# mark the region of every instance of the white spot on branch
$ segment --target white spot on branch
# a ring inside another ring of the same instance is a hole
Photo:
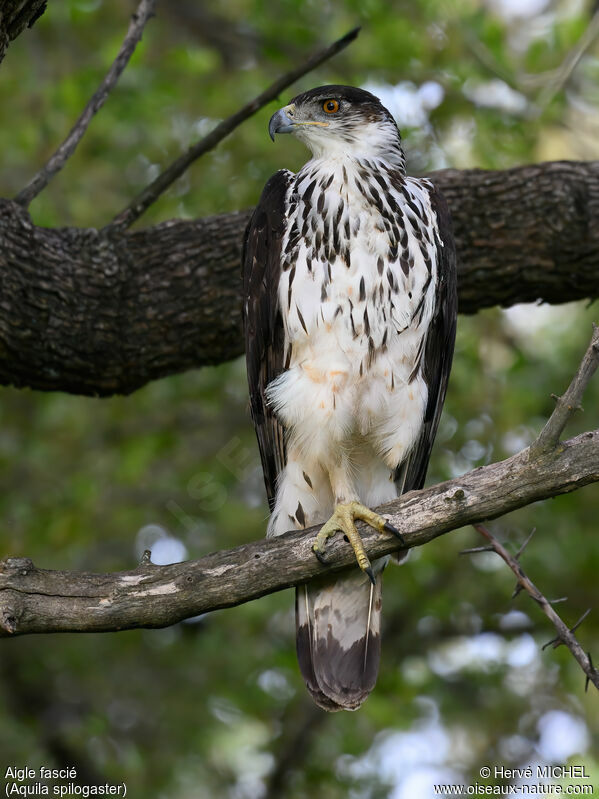
[[[137,585],[143,581],[143,580],[148,579],[147,575],[125,575],[120,578],[121,582],[128,585]]]
[[[165,595],[177,593],[179,589],[175,582],[172,582],[164,584],[158,585],[141,590],[131,592],[130,597],[141,597],[148,596]]]
[[[218,577],[230,570],[236,568],[236,564],[229,564],[205,570],[204,575],[211,577]]]

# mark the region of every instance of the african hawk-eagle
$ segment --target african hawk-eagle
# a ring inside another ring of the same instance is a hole
[[[244,252],[244,322],[251,411],[258,439],[271,515],[267,536],[324,522],[312,549],[322,559],[327,537],[340,530],[354,547],[360,569],[312,581],[296,590],[297,651],[301,670],[314,701],[328,710],[357,709],[375,685],[380,655],[381,579],[386,558],[369,563],[353,521],[360,518],[379,530],[397,531],[382,517],[369,510],[423,484],[447,386],[454,345],[456,318],[456,275],[454,246],[446,203],[430,180],[407,177],[400,134],[392,116],[373,94],[356,88],[329,84],[299,95],[270,118],[269,133],[292,133],[309,147],[313,156],[297,174],[282,169],[269,180],[247,228]]]

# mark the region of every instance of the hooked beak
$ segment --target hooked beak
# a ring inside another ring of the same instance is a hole
[[[270,137],[274,143],[276,133],[291,133],[295,124],[287,114],[287,110],[292,108],[291,106],[287,106],[280,109],[271,117],[268,129]]]

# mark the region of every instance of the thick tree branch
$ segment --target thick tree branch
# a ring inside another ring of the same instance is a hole
[[[203,556],[200,560],[158,567],[144,563],[132,571],[107,574],[41,570],[28,559],[10,558],[0,563],[0,635],[9,636],[31,633],[112,631],[140,627],[162,627],[195,615],[240,604],[300,583],[330,571],[355,566],[355,556],[341,536],[330,541],[329,557],[334,566],[323,567],[312,553],[311,546],[317,527]],[[540,453],[533,459],[527,449],[506,460],[473,471],[458,478],[418,492],[411,492],[380,509],[405,536],[407,547],[418,546],[459,527],[499,516],[533,502],[567,492],[599,480],[599,430],[577,436],[549,453]],[[374,559],[398,549],[397,538],[382,536],[363,526],[361,530],[368,555]]]
[[[193,145],[179,157],[136,197],[128,207],[118,214],[104,230],[111,231],[123,231],[132,225],[156,200],[176,180],[180,177],[195,160],[212,149],[225,138],[243,122],[277,97],[286,88],[348,46],[358,35],[360,28],[355,28],[326,48],[314,54],[298,67],[286,73],[273,82],[267,89],[229,117],[221,122],[205,137]]]
[[[522,570],[517,557],[512,557],[505,548],[490,532],[483,524],[474,524],[475,529],[490,542],[491,549],[499,555],[516,575],[518,587],[526,591],[533,600],[538,604],[557,630],[558,636],[555,642],[565,644],[581,667],[587,678],[587,683],[592,682],[599,690],[599,671],[594,667],[590,656],[583,649],[573,633],[580,621],[571,629],[567,626],[553,608],[551,604]]]
[[[0,63],[3,59],[9,42],[15,39],[27,28],[31,28],[46,9],[47,0],[0,0]]]
[[[14,201],[27,208],[33,199],[45,188],[53,177],[63,168],[84,135],[94,115],[103,105],[129,61],[142,36],[147,21],[154,15],[156,0],[140,0],[137,10],[132,16],[128,30],[120,50],[99,87],[89,101],[66,138],[45,165],[17,195]]]
[[[92,229],[45,229],[34,226],[25,210],[11,201],[0,201],[0,383],[92,395],[128,394],[153,379],[235,357],[242,352],[240,256],[242,234],[250,212],[235,213],[191,221],[172,221],[131,233],[105,233]],[[461,312],[472,313],[481,308],[538,300],[555,303],[599,296],[599,162],[551,162],[502,171],[446,170],[431,175],[449,200],[459,253],[459,300]]]

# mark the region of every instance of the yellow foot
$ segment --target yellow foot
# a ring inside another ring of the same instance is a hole
[[[323,564],[327,563],[324,555],[327,539],[339,531],[346,536],[354,551],[359,566],[366,574],[374,585],[375,579],[373,571],[359,534],[354,523],[355,519],[362,520],[378,531],[392,533],[403,543],[403,538],[399,531],[385,519],[357,501],[337,505],[332,516],[322,527],[316,537],[312,549],[317,557]]]

